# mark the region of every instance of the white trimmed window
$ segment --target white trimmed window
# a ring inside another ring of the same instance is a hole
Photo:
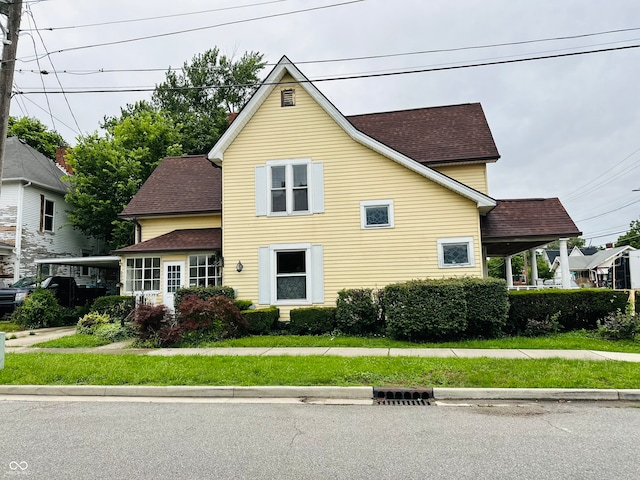
[[[54,219],[55,205],[54,201],[47,198],[43,195],[41,195],[40,220],[40,232],[54,232]]]
[[[136,258],[127,258],[126,263],[126,273],[125,288],[127,292],[160,291],[160,257],[138,257]]]
[[[220,258],[217,254],[211,254],[209,255],[203,254],[201,255],[193,255],[189,256],[189,286],[214,286],[222,284],[222,268]]]
[[[302,244],[277,244],[259,248],[259,304],[288,305],[308,305],[314,303],[324,303],[323,254],[323,246],[304,243]]]
[[[324,193],[323,164],[306,159],[268,161],[264,166],[255,167],[255,199],[257,216],[273,216],[306,215],[324,212]]]
[[[437,240],[438,256],[439,268],[471,267],[475,265],[473,242],[473,237],[459,237],[455,238],[445,238]]]
[[[374,200],[370,201],[360,201],[361,217],[361,229],[393,228],[394,226],[393,200]]]

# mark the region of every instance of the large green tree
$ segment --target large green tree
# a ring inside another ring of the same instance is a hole
[[[105,119],[106,134],[100,136],[97,132],[79,139],[77,144],[67,155],[68,162],[74,168],[74,175],[69,177],[72,188],[65,200],[74,208],[69,215],[70,223],[85,233],[105,240],[111,248],[119,248],[133,243],[133,225],[118,219],[118,215],[164,156],[181,154],[180,134],[171,119],[151,109],[141,108],[136,111],[123,111],[121,116]]]
[[[228,126],[228,114],[239,111],[248,100],[254,91],[259,80],[258,74],[266,64],[263,53],[247,52],[237,60],[220,54],[218,48],[213,48],[201,54],[195,55],[190,62],[185,62],[181,71],[170,70],[166,73],[164,82],[156,86],[153,96],[153,104],[172,118],[176,124],[182,126],[182,142],[185,153],[194,154],[206,153],[212,147]]]
[[[54,159],[56,155],[56,148],[62,146],[67,146],[68,144],[60,134],[54,130],[51,130],[38,119],[29,117],[24,117],[18,118],[10,116],[8,124],[8,131],[7,136],[14,136],[19,138],[36,150],[48,157]]]
[[[619,237],[616,243],[616,246],[622,246],[629,245],[635,248],[640,249],[640,218],[639,220],[635,220],[630,223],[629,229],[626,233]]]

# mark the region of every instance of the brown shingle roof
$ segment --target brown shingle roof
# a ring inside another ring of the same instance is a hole
[[[121,213],[121,217],[136,217],[150,215],[216,212],[221,212],[221,169],[213,164],[204,156],[184,156],[182,157],[168,157],[162,160],[158,166]]]
[[[477,103],[467,104],[358,115],[346,117],[358,130],[380,142],[425,165],[443,164],[467,161],[496,161],[499,155],[481,105]]]
[[[204,229],[194,229],[176,230],[140,243],[123,248],[115,251],[115,253],[134,253],[153,252],[211,250],[221,250],[222,243],[221,232],[221,228],[208,228]]]
[[[576,236],[581,234],[577,227],[561,203],[558,198],[523,199],[497,200],[497,206],[481,219],[481,229],[483,239],[514,237],[547,236],[551,237]]]

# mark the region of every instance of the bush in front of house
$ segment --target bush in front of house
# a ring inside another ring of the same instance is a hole
[[[459,280],[463,286],[467,308],[467,324],[465,336],[475,338],[495,338],[502,335],[508,319],[509,305],[508,289],[505,280],[493,278],[483,278],[465,277]]]
[[[93,334],[97,337],[110,343],[125,341],[135,337],[136,335],[136,329],[131,322],[122,323],[118,321],[116,322],[105,323],[96,325]]]
[[[467,326],[467,305],[464,288],[461,282],[448,280],[431,280],[427,279],[389,285],[384,288],[384,301],[387,323],[387,334],[394,338],[412,341],[437,341],[458,338],[463,334]]]
[[[633,310],[629,305],[624,312],[620,310],[610,314],[603,319],[598,321],[598,335],[604,339],[613,340],[635,340],[640,333],[640,315]]]
[[[249,310],[253,305],[253,301],[251,300],[235,300],[234,303],[241,311]]]
[[[595,330],[599,321],[614,313],[618,310],[625,311],[629,298],[629,293],[622,291],[603,289],[587,289],[565,290],[548,289],[546,290],[518,291],[509,291],[509,298],[510,307],[507,328],[509,334],[522,334],[527,330],[527,326],[531,321],[538,322],[543,322],[552,315],[556,315],[561,330],[567,331],[580,329]]]
[[[271,333],[275,326],[279,318],[279,309],[274,306],[271,306],[267,308],[247,310],[241,310],[241,313],[248,323],[248,333],[252,335],[267,335]]]
[[[118,322],[123,323],[129,316],[135,308],[135,297],[131,296],[121,296],[114,295],[110,296],[97,297],[91,306],[90,311],[107,314],[111,317],[113,323]]]
[[[149,341],[152,345],[156,342],[160,329],[168,325],[170,318],[169,310],[163,305],[154,305],[142,304],[137,306],[133,313],[133,324],[136,330],[137,338],[143,342]]]
[[[206,300],[212,297],[221,296],[226,297],[232,300],[236,300],[236,294],[234,288],[227,286],[210,286],[204,287],[198,286],[196,287],[181,288],[177,290],[174,295],[174,300],[175,310],[178,311],[180,304],[185,297],[189,295],[194,295],[202,300]]]
[[[76,333],[81,334],[94,334],[97,327],[102,324],[106,324],[111,322],[111,318],[108,314],[104,313],[93,312],[89,312],[79,319],[76,326]]]
[[[294,335],[320,335],[330,333],[336,329],[336,307],[307,307],[305,308],[298,308],[290,310],[290,319],[288,327],[289,332]]]
[[[40,288],[38,288],[26,296],[25,302],[14,311],[11,318],[13,322],[26,328],[41,328],[62,326],[62,308],[58,303],[56,297],[52,291]]]
[[[363,288],[361,289],[344,289],[338,292],[338,296],[336,302],[336,329],[345,334],[358,335],[375,334],[384,331],[384,319],[380,312],[381,308],[379,300],[382,297],[372,289]]]

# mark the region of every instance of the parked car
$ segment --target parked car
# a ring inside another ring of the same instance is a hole
[[[80,306],[92,303],[95,298],[106,295],[106,287],[84,287],[78,285],[73,277],[57,276],[48,276],[38,283],[35,277],[25,277],[19,280],[9,287],[5,288],[0,288],[0,312],[2,315],[13,312],[17,307],[23,304],[28,295],[38,287],[53,291],[59,304],[64,307],[71,307]]]

